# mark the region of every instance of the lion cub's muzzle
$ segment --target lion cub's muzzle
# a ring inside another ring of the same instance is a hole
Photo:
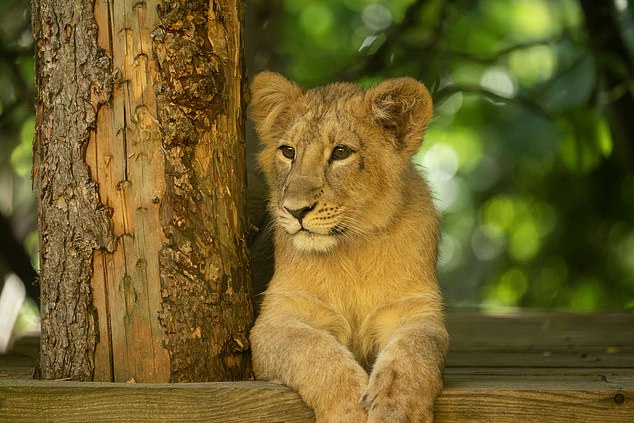
[[[338,242],[336,239],[339,233],[332,230],[337,227],[338,221],[338,214],[339,207],[330,206],[320,201],[313,202],[307,201],[301,201],[285,200],[280,206],[278,210],[277,217],[278,222],[288,234],[292,236],[293,244],[298,248],[305,251],[325,251],[334,247]]]
[[[299,221],[300,224],[302,224],[302,221],[306,215],[310,212],[315,209],[317,202],[316,202],[311,205],[297,208],[293,208],[292,209],[293,205],[289,204],[289,206],[285,205],[283,206],[286,211],[292,216]]]

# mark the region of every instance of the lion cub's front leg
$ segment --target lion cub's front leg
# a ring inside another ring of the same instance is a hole
[[[373,334],[375,345],[379,352],[370,375],[368,387],[362,398],[362,403],[368,412],[368,422],[409,422],[413,423],[432,422],[434,401],[442,389],[442,373],[448,348],[449,338],[444,323],[440,294],[430,291],[406,296],[381,307],[369,316],[363,326],[363,332]]]
[[[359,423],[367,421],[367,414],[359,401],[368,384],[368,376],[364,369],[355,361],[353,355],[326,330],[312,327],[296,316],[278,311],[272,313],[265,308],[251,331],[254,371],[258,379],[280,381],[297,391],[305,402],[314,410],[318,423]]]
[[[434,401],[442,389],[442,370],[448,346],[448,335],[442,323],[419,322],[410,324],[395,331],[378,356],[370,376],[369,385],[361,401],[369,414],[368,423],[391,422],[432,422]]]

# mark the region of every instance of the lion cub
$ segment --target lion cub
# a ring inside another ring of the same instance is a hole
[[[428,188],[409,160],[422,142],[422,134],[432,115],[432,100],[424,85],[410,78],[391,79],[367,91],[348,83],[338,83],[305,91],[279,74],[263,71],[252,82],[251,113],[263,148],[258,158],[270,188],[269,208],[275,225],[275,273],[263,298],[262,310],[250,334],[256,378],[279,381],[295,389],[315,412],[317,422],[431,422],[434,402],[442,387],[442,370],[448,346],[448,335],[443,322],[442,301],[436,278],[436,259],[439,234],[438,221]]]

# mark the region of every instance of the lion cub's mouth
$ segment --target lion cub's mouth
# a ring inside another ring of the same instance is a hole
[[[302,226],[297,232],[304,232],[308,234],[313,234],[319,236],[337,236],[344,235],[346,231],[346,227],[337,226],[333,227],[326,232],[328,233],[321,233],[313,231]]]
[[[319,252],[321,253],[329,251],[336,247],[339,243],[340,239],[339,235],[343,235],[344,230],[336,226],[327,230],[323,233],[307,228],[302,225],[297,225],[300,227],[284,227],[285,231],[290,235],[293,247],[300,251],[307,252]]]
[[[323,252],[331,250],[340,243],[346,232],[345,226],[332,218],[336,217],[327,213],[333,210],[326,207],[310,211],[310,215],[306,214],[299,216],[293,214],[292,211],[285,208],[280,208],[277,218],[279,225],[289,234],[293,246],[297,249],[303,251]],[[326,222],[326,217],[331,222]]]
[[[308,252],[326,252],[331,250],[338,245],[338,237],[328,234],[322,234],[308,230],[302,227],[302,228],[291,235],[292,244],[297,250]]]

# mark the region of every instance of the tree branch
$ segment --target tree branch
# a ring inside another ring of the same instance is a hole
[[[489,99],[506,103],[514,103],[520,105],[533,112],[542,116],[547,119],[551,120],[555,118],[554,113],[541,105],[528,98],[521,96],[505,96],[478,85],[456,84],[450,84],[438,90],[434,95],[434,102],[439,103],[455,93],[471,93],[480,95]]]
[[[550,45],[559,43],[565,40],[572,40],[572,38],[568,32],[569,31],[564,31],[557,37],[553,37],[542,39],[538,39],[523,43],[520,43],[508,46],[488,55],[474,54],[474,53],[451,50],[443,50],[437,49],[433,46],[425,47],[424,51],[431,51],[440,55],[453,57],[459,59],[466,60],[483,64],[489,64],[494,63],[502,57],[506,56],[516,51],[527,49],[538,46],[545,45]]]

